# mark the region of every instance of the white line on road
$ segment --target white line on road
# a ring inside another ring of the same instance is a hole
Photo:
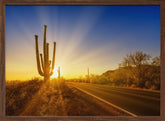
[[[99,100],[113,107],[126,113],[127,114],[131,115],[132,116],[136,117],[138,116],[130,112],[128,112],[128,111],[117,106],[105,100],[90,93],[86,91],[75,86],[74,87],[83,92],[93,97],[94,97]]]

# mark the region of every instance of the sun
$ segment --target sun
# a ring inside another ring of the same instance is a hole
[[[52,74],[51,78],[57,78],[58,76],[58,67],[59,66],[55,67],[53,71],[53,76]]]

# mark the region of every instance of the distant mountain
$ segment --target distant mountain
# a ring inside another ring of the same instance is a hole
[[[114,70],[107,70],[106,72],[102,73],[102,75],[108,77],[113,74],[115,73],[113,72],[117,72],[115,71],[126,69],[127,71],[128,67],[121,67],[119,68],[118,68]],[[151,68],[149,69],[154,68],[155,70],[159,70],[160,72],[160,66],[150,65],[141,65],[142,68],[149,68],[147,69]],[[132,67],[135,68],[137,67]]]

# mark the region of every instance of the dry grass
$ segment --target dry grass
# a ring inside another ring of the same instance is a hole
[[[36,79],[34,80],[33,80],[22,82],[23,81],[7,82],[6,85],[6,115],[10,115],[15,116],[19,115],[24,109],[25,108],[27,103],[31,100],[32,96],[38,91],[43,82]]]

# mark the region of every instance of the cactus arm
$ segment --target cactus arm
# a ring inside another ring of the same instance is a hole
[[[49,75],[52,75],[53,73],[55,61],[55,57],[56,47],[56,42],[54,42],[53,54],[52,65],[51,71]]]
[[[47,62],[49,65],[49,43],[47,43]]]
[[[51,64],[51,60],[49,60],[48,63],[49,67]],[[51,69],[50,70],[51,72]]]
[[[43,72],[44,72],[44,66],[42,54],[40,54],[41,63]]]
[[[51,61],[50,59],[48,63],[49,67],[50,67],[51,63]],[[51,75],[51,69],[50,69],[49,74],[50,77]],[[53,73],[52,72],[52,74],[53,74]]]
[[[47,52],[45,51],[47,51],[46,47],[47,49],[46,44],[46,33],[47,27],[48,26],[44,25],[44,39],[43,46],[44,60],[44,69],[46,69],[46,64],[47,66],[46,62],[47,64]]]
[[[38,43],[38,37],[39,36],[35,35],[35,39],[36,47],[36,55],[37,65],[38,73],[42,76],[44,76],[44,74],[41,70],[40,62],[39,58],[39,54]]]
[[[47,53],[47,64],[49,68],[49,73],[50,71],[50,67],[51,61],[49,59],[49,43],[46,43],[47,47],[47,51],[46,49]]]
[[[55,58],[56,46],[56,42],[54,42],[54,44],[53,54],[52,65],[52,72],[54,70]]]
[[[48,74],[51,76],[53,75],[53,71],[51,70],[52,71]]]

